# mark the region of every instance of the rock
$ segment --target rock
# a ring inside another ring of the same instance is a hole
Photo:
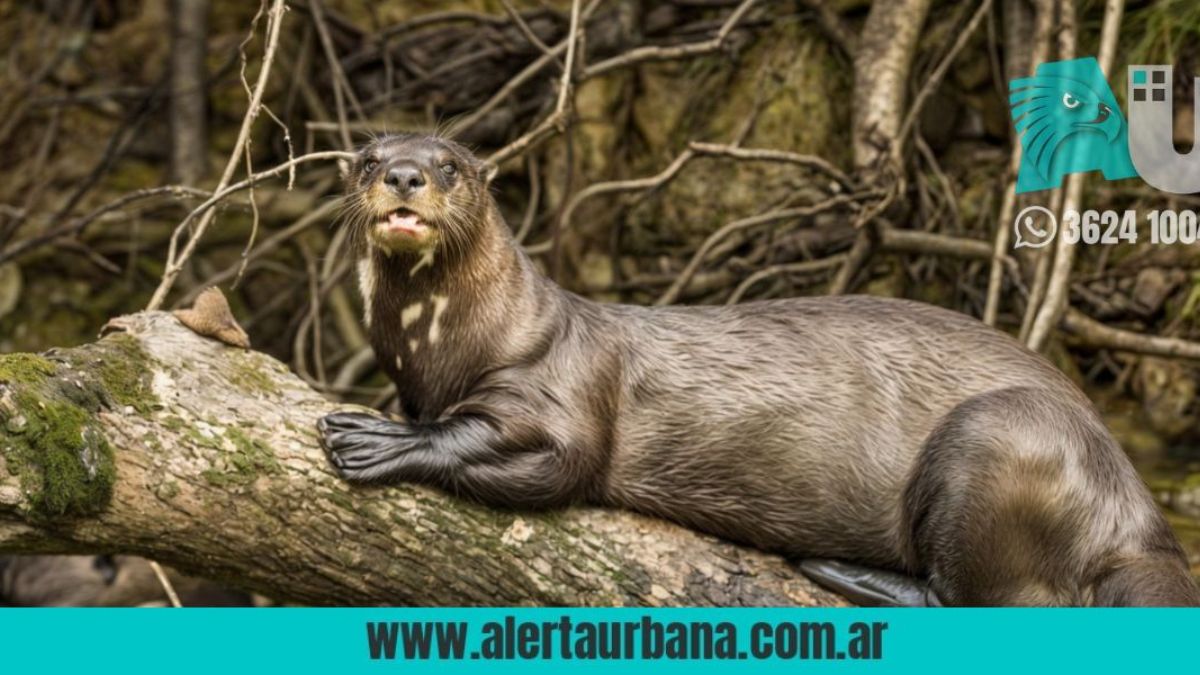
[[[1133,380],[1134,391],[1140,400],[1149,425],[1154,431],[1169,439],[1178,439],[1195,427],[1194,409],[1196,404],[1198,374],[1196,367],[1181,361],[1151,357],[1141,359]]]
[[[1179,275],[1160,268],[1146,268],[1138,272],[1132,292],[1132,297],[1134,309],[1146,316],[1154,314],[1160,310],[1167,299],[1176,289],[1182,280]]]

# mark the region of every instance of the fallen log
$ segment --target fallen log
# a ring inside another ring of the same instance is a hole
[[[347,485],[332,473],[316,440],[314,422],[325,413],[349,407],[327,401],[274,358],[196,335],[168,313],[146,312],[114,320],[116,330],[94,343],[45,353],[0,355],[0,551],[22,553],[120,553],[147,556],[186,572],[280,599],[319,605],[771,605],[804,606],[844,604],[844,599],[813,586],[782,558],[707,537],[663,521],[618,511],[584,507],[545,513],[498,511],[423,487],[365,488]]]

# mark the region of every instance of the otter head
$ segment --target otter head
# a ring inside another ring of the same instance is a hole
[[[485,165],[462,146],[445,139],[417,134],[402,134],[381,137],[362,148],[350,166],[344,168],[346,184],[346,219],[354,234],[388,255],[405,252],[428,253],[441,246],[460,248],[472,237],[470,229],[482,219],[477,217],[487,198]]]

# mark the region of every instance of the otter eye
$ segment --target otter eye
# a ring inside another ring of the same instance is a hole
[[[364,173],[370,173],[374,171],[374,169],[378,167],[379,161],[375,159],[371,158],[365,161],[363,167]]]
[[[458,170],[455,164],[448,162],[441,165],[440,169],[444,174],[448,176],[452,176],[456,174]]]
[[[1062,101],[1064,106],[1069,109],[1073,109],[1078,107],[1081,103],[1078,99],[1075,98],[1070,92],[1064,94]]]

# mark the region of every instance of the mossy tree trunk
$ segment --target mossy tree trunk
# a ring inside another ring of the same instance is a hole
[[[780,558],[701,536],[667,523],[622,512],[580,508],[551,513],[500,512],[419,487],[356,489],[333,476],[315,439],[314,421],[336,408],[269,356],[230,347],[194,334],[166,313],[142,313],[114,321],[121,330],[94,343],[42,355],[0,355],[0,550],[11,552],[115,552],[141,554],[190,572],[283,599],[316,604],[829,605],[844,601],[812,586]]]

